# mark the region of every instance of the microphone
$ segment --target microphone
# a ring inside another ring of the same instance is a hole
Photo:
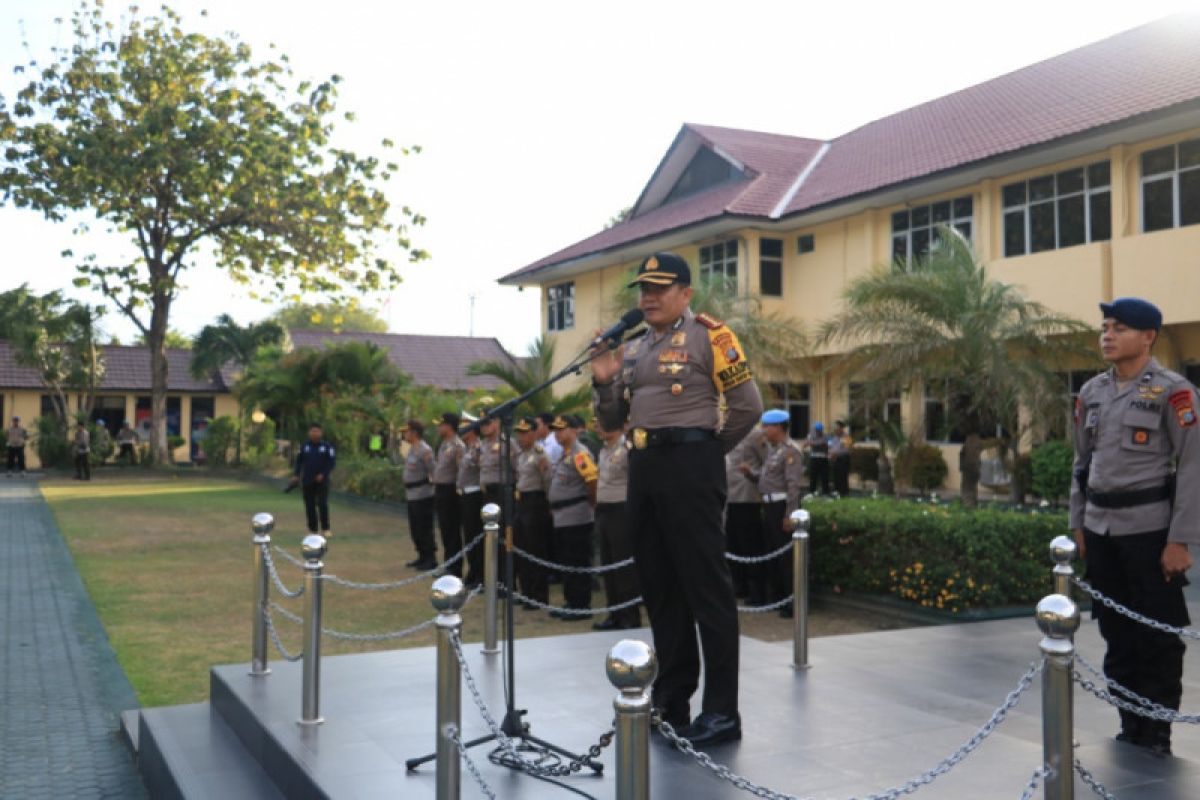
[[[595,348],[607,343],[611,347],[615,347],[620,344],[623,334],[630,329],[635,327],[643,321],[645,316],[644,312],[637,307],[626,312],[619,321],[593,339],[590,347]]]

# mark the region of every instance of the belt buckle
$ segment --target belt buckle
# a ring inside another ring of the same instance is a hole
[[[648,431],[644,428],[638,427],[633,429],[633,444],[636,449],[643,450],[648,446]]]

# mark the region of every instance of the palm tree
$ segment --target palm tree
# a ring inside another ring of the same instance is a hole
[[[977,505],[982,432],[985,420],[1014,420],[1020,407],[1040,408],[1045,397],[1064,394],[1064,388],[1053,367],[1073,358],[1095,358],[1078,335],[1091,330],[1090,326],[1025,298],[1017,288],[992,278],[983,264],[978,262],[969,242],[955,230],[940,227],[937,242],[928,256],[910,265],[898,261],[855,280],[843,291],[844,310],[820,325],[819,341],[849,348],[834,363],[886,387],[924,386],[928,382],[946,386],[949,419],[965,436],[960,462],[963,504]]]
[[[505,361],[491,360],[476,362],[468,366],[468,375],[489,375],[502,381],[517,395],[522,394],[545,382],[554,374],[555,343],[544,336],[538,337],[529,347],[525,358]],[[563,396],[556,396],[552,386],[538,393],[521,404],[527,413],[581,413],[591,406],[591,386],[586,383]]]
[[[194,378],[201,379],[231,363],[242,370],[248,365],[256,352],[262,347],[282,343],[285,334],[283,327],[273,321],[263,321],[242,327],[229,314],[220,314],[214,324],[204,326],[192,342],[192,353],[189,369]]]

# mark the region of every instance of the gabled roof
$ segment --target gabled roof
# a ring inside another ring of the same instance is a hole
[[[506,361],[516,365],[516,361],[495,338],[346,332],[341,333],[307,330],[290,330],[288,334],[293,346],[316,349],[351,341],[368,342],[387,352],[390,362],[413,379],[416,384],[432,386],[444,389],[496,389],[503,385],[498,379],[485,375],[475,376],[467,374],[468,365],[478,361]]]
[[[105,392],[128,391],[149,392],[151,388],[150,350],[143,346],[126,346],[108,345],[101,348],[105,365],[104,378],[98,391]],[[192,378],[188,369],[191,356],[190,349],[167,349],[168,392],[209,393],[229,393],[229,385],[219,373],[201,381]],[[6,341],[0,341],[0,389],[44,389],[38,371],[18,364],[12,346]]]
[[[736,223],[740,218],[772,222],[1005,155],[1200,101],[1200,15],[1178,15],[1136,28],[864,125],[827,143],[805,138],[685,123],[640,196],[632,218],[500,278],[500,283],[532,283],[534,273],[723,218]],[[742,166],[747,178],[663,205],[657,205],[679,177],[689,151],[702,145]]]

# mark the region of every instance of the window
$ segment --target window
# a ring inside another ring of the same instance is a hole
[[[851,434],[861,441],[877,441],[879,437],[879,427],[885,423],[893,423],[898,426],[902,426],[901,398],[898,393],[884,398],[880,397],[869,391],[867,385],[862,383],[849,383],[849,424]]]
[[[783,267],[783,240],[769,239],[760,239],[760,293],[765,296],[781,297],[783,293],[782,283],[783,277],[782,271]]]
[[[1184,365],[1184,375],[1188,381],[1192,383],[1195,386],[1200,384],[1200,364],[1194,363]]]
[[[1141,157],[1142,187],[1142,230],[1148,232],[1200,223],[1200,138],[1143,153]]]
[[[965,435],[951,416],[952,397],[944,382],[926,381],[924,388],[924,431],[926,441],[933,442],[962,444],[965,440]],[[984,438],[1008,436],[1008,429],[1000,420],[990,413],[985,413],[980,421],[980,435]]]
[[[815,238],[813,234],[805,234],[799,236],[797,239],[797,252],[801,255],[815,251]]]
[[[559,331],[574,328],[574,285],[572,281],[547,287],[546,293],[547,301],[547,331]]]
[[[700,274],[702,278],[711,278],[715,276],[725,276],[728,287],[736,291],[737,278],[738,242],[734,239],[700,247]]]
[[[972,238],[973,202],[971,195],[894,212],[892,218],[893,259],[907,263],[926,256],[937,237],[937,226],[951,226],[958,230],[969,242]]]
[[[1003,186],[1004,254],[1008,257],[1068,247],[1090,242],[1105,241],[1111,239],[1111,195],[1109,162],[1104,161]]]
[[[664,200],[664,204],[683,198],[714,186],[740,179],[743,175],[733,164],[707,148],[701,148],[693,157],[679,179]]]
[[[1062,381],[1067,391],[1065,398],[1065,405],[1061,407],[1058,414],[1049,414],[1044,432],[1045,439],[1068,439],[1068,432],[1073,431],[1072,422],[1075,402],[1084,384],[1098,373],[1094,370],[1072,370],[1072,371],[1056,373]]]
[[[789,437],[797,439],[803,438],[807,435],[811,425],[811,383],[774,383],[769,385],[768,390],[772,407],[783,407],[789,412],[790,419],[789,426]]]
[[[44,394],[40,396],[39,415],[42,416],[52,416],[56,414],[54,402],[51,396],[52,395]]]
[[[93,422],[102,420],[110,433],[114,435],[119,430],[125,419],[125,411],[126,405],[124,396],[96,396],[94,400],[91,418]]]

